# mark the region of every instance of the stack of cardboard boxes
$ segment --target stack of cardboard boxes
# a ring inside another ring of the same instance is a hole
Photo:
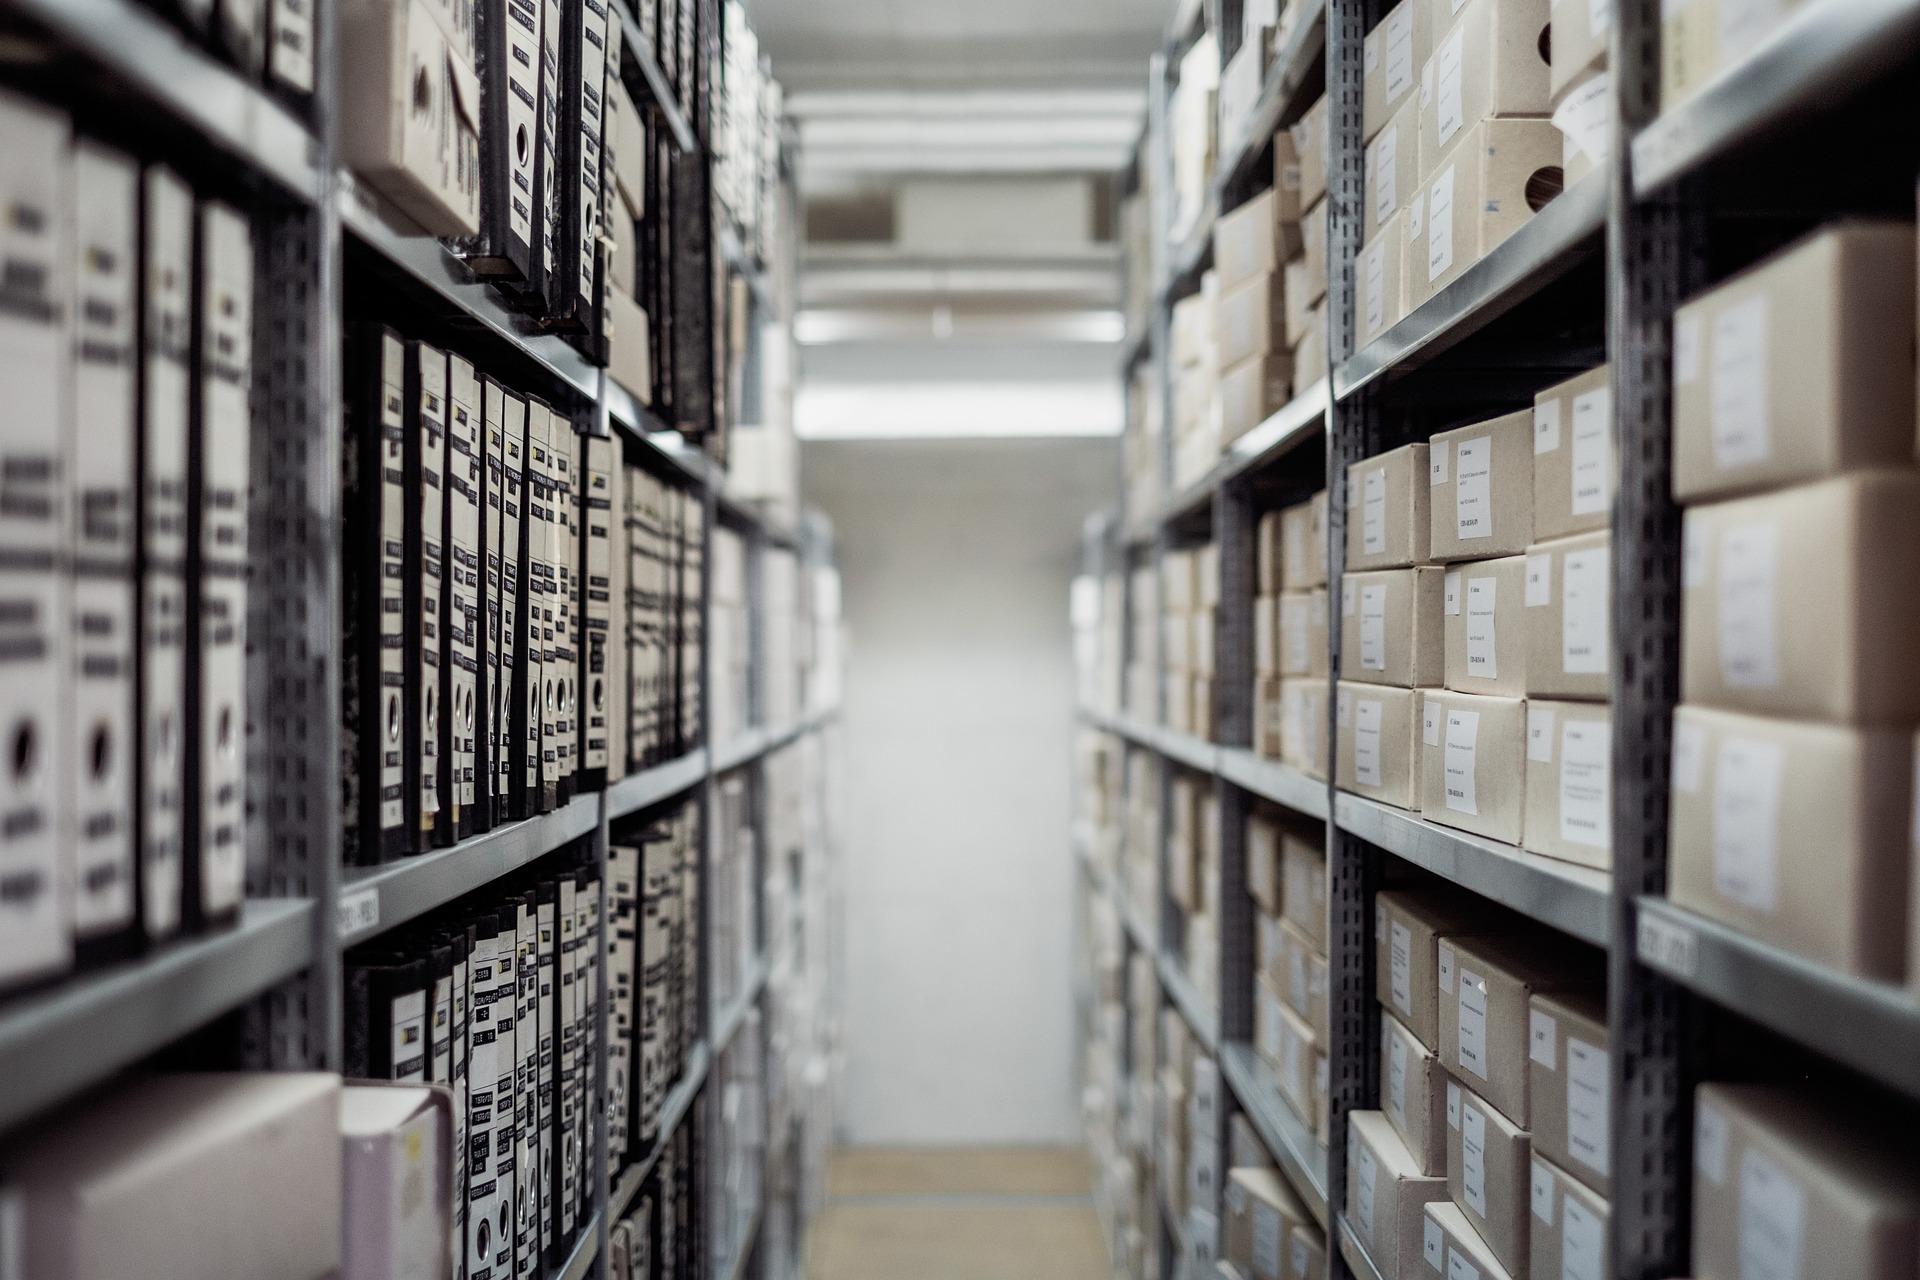
[[[1214,324],[1218,284],[1216,272],[1208,271],[1202,276],[1199,290],[1173,303],[1170,324],[1172,432],[1171,486],[1177,491],[1197,481],[1211,468],[1221,453],[1223,426],[1219,396],[1220,354]]]
[[[1349,1114],[1346,1215],[1384,1280],[1427,1280],[1474,1271],[1486,1280],[1608,1275],[1610,1114],[1604,956],[1451,886],[1420,881],[1376,896],[1377,997],[1382,1007],[1380,1110]]]
[[[1201,33],[1181,56],[1167,106],[1171,171],[1170,237],[1175,244],[1185,243],[1201,226],[1217,161],[1217,102],[1220,85],[1220,54],[1215,32],[1208,30]]]
[[[1160,1196],[1172,1220],[1183,1223],[1190,1251],[1183,1269],[1187,1275],[1200,1276],[1212,1268],[1221,1233],[1216,1210],[1224,1168],[1218,1134],[1220,1109],[1224,1104],[1224,1089],[1215,1060],[1195,1041],[1179,1011],[1163,1007],[1159,1016],[1162,1047],[1156,1141],[1156,1159]]]
[[[1127,782],[1126,818],[1123,851],[1123,874],[1127,899],[1139,911],[1144,911],[1160,901],[1159,845],[1161,836],[1159,758],[1147,749],[1131,749],[1126,758]]]
[[[1220,367],[1218,390],[1223,449],[1286,403],[1292,391],[1292,355],[1288,325],[1287,260],[1299,252],[1304,238],[1297,189],[1275,187],[1252,198],[1218,220],[1214,234],[1215,264],[1218,292],[1215,341]]]
[[[1328,916],[1327,871],[1324,828],[1319,822],[1275,811],[1250,813],[1246,828],[1247,886],[1256,906],[1255,1048],[1273,1069],[1283,1095],[1324,1144],[1327,1139],[1327,1050],[1329,1042]]]
[[[1356,270],[1355,341],[1362,346],[1454,280],[1527,221],[1563,188],[1562,136],[1548,117],[1551,101],[1547,0],[1402,0],[1367,38],[1363,115],[1366,192],[1362,250]]]
[[[1148,722],[1155,722],[1159,716],[1160,667],[1159,660],[1162,620],[1160,614],[1160,572],[1150,559],[1128,572],[1128,596],[1129,642],[1127,647],[1123,691],[1126,710],[1133,716]]]
[[[1665,111],[1682,102],[1724,70],[1734,65],[1774,33],[1805,0],[1779,0],[1764,4],[1742,4],[1731,0],[1670,0],[1661,8],[1661,107]]]
[[[1303,390],[1328,375],[1328,351],[1326,314],[1328,213],[1326,201],[1329,155],[1329,103],[1323,94],[1294,124],[1274,135],[1274,190],[1277,194],[1277,213],[1288,207],[1298,208],[1300,232],[1296,240],[1287,244],[1285,271],[1285,341],[1292,354],[1293,385]]]
[[[1347,569],[1341,591],[1341,678],[1336,709],[1337,786],[1440,822],[1553,857],[1604,868],[1610,865],[1610,520],[1615,471],[1607,372],[1604,366],[1541,392],[1533,409],[1438,434],[1348,468]]]
[[[1173,730],[1211,740],[1214,730],[1214,692],[1215,626],[1219,601],[1220,572],[1217,544],[1208,543],[1192,549],[1168,552],[1162,560],[1159,598],[1164,610],[1162,619],[1165,724]]]
[[[1210,778],[1182,771],[1172,778],[1167,848],[1168,866],[1168,895],[1182,914],[1183,953],[1186,970],[1205,1008],[1219,1008],[1220,806]]]
[[[1920,721],[1920,518],[1920,474],[1914,470],[1915,229],[1911,223],[1853,222],[1825,227],[1680,308],[1674,321],[1673,491],[1684,510],[1681,697],[1673,728],[1669,894],[1680,905],[1844,973],[1898,982],[1907,971],[1914,728]]]
[[[1255,666],[1255,745],[1260,755],[1281,760],[1317,778],[1326,778],[1328,642],[1328,531],[1326,497],[1322,490],[1305,501],[1261,517],[1256,533]]]
[[[1224,1262],[1230,1273],[1224,1280],[1313,1280],[1326,1272],[1326,1238],[1292,1189],[1271,1167],[1237,1166],[1230,1170],[1224,1196],[1226,1219]]]

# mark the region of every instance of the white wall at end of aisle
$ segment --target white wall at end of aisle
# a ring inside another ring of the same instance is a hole
[[[1079,1136],[1070,1009],[1072,865],[1068,851],[1073,694],[1071,629],[1059,603],[1076,569],[1081,514],[1110,494],[1119,470],[1113,440],[1022,441],[807,443],[803,450],[803,489],[835,524],[851,655],[843,714],[848,770],[847,837],[841,868],[846,1062],[840,1119],[843,1140],[858,1144],[1061,1143]]]

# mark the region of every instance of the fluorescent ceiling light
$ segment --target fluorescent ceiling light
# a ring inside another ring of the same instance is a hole
[[[797,437],[814,440],[1091,437],[1118,436],[1124,419],[1122,391],[1118,381],[1070,383],[963,382],[886,384],[804,383],[796,393],[794,416]]]

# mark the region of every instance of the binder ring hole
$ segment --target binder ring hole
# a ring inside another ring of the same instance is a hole
[[[423,66],[416,73],[413,91],[413,105],[416,113],[425,114],[431,109],[431,84],[426,70]]]
[[[12,748],[13,773],[16,784],[31,781],[38,768],[40,750],[39,736],[32,720],[24,720],[15,726]]]
[[[603,680],[599,677],[595,677],[591,686],[592,704],[596,712],[604,710],[604,695]]]
[[[93,730],[90,745],[90,765],[92,776],[96,781],[103,780],[107,776],[113,753],[113,746],[110,726],[104,723],[97,723]]]
[[[556,710],[558,705],[555,682],[550,679],[545,682],[545,699],[548,710]]]
[[[400,740],[401,726],[400,703],[397,695],[389,694],[387,701],[387,732],[390,743],[396,743]]]
[[[525,125],[516,127],[514,143],[517,157],[520,163],[526,163],[529,156],[529,146],[528,133]]]
[[[162,714],[157,723],[154,740],[154,751],[156,758],[162,761],[171,761],[177,752],[175,719],[171,711]]]
[[[470,731],[474,721],[474,701],[472,692],[469,690],[464,693],[462,713],[463,727]]]
[[[233,711],[231,706],[223,706],[218,717],[216,732],[216,742],[218,751],[223,758],[231,759],[235,752],[233,725]]]
[[[476,1251],[479,1257],[483,1259],[488,1258],[491,1253],[491,1220],[483,1217],[479,1220],[476,1236]]]

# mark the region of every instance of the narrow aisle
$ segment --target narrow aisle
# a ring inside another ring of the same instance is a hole
[[[1037,1147],[1029,1148],[862,1148],[837,1150],[830,1163],[828,1204],[812,1229],[807,1280],[1107,1280],[1111,1272],[1091,1198],[1085,1155],[1079,1148]]]

